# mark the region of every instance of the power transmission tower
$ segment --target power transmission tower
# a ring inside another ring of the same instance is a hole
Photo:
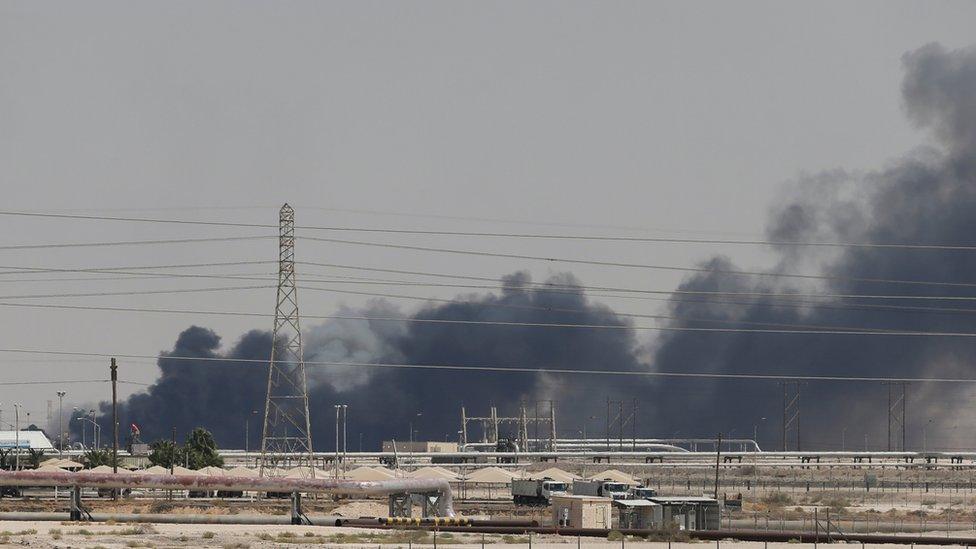
[[[788,381],[790,382],[782,382],[783,394],[782,451],[789,451],[790,433],[793,432],[795,439],[795,447],[796,451],[801,451],[800,422],[800,382]]]
[[[906,426],[907,404],[907,383],[902,381],[895,382],[885,382],[888,388],[888,419],[887,448],[889,452],[897,450],[897,443],[898,431],[900,428],[901,442],[901,451],[906,451]],[[896,388],[900,385],[900,391]]]
[[[281,468],[296,465],[308,468],[308,478],[314,478],[313,460],[307,389],[300,324],[294,256],[294,210],[286,203],[280,210],[279,237],[279,276],[265,409],[265,414],[262,438],[260,472],[261,477],[280,474]]]

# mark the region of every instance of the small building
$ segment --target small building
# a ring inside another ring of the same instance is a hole
[[[644,499],[631,499],[627,500],[614,500],[613,505],[618,508],[618,528],[623,529],[657,529],[662,527],[663,523],[663,506],[657,503]]]
[[[454,442],[422,441],[406,442],[400,441],[395,442],[396,451],[404,453],[451,453],[458,452],[458,444]],[[394,441],[382,441],[382,452],[394,452]]]
[[[662,526],[671,526],[680,530],[720,530],[721,520],[719,503],[716,499],[705,497],[683,496],[655,496],[647,499],[662,506]]]
[[[554,495],[551,500],[554,524],[564,527],[579,528],[589,528],[610,529],[612,513],[610,498],[570,495]]]
[[[23,451],[31,450],[48,452],[55,450],[51,442],[42,431],[36,430],[27,430],[15,431],[11,430],[9,431],[0,431],[0,449],[8,449],[19,448]]]

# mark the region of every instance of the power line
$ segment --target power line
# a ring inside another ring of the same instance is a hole
[[[268,236],[255,236],[212,238],[197,238],[175,239],[131,241],[92,242],[86,243],[58,243],[23,245],[12,245],[0,246],[0,250],[17,250],[40,249],[69,248],[106,247],[152,245],[169,244],[192,243],[244,241],[260,240],[278,238],[269,234]]]
[[[976,313],[976,309],[967,309],[940,307],[901,306],[893,305],[851,304],[842,303],[838,304],[826,304],[818,301],[799,299],[790,299],[782,303],[763,301],[741,301],[671,298],[639,297],[627,296],[628,299],[637,299],[689,303],[712,303],[738,305],[754,307],[793,307],[797,304],[802,304],[814,308],[844,310],[888,310],[898,312],[929,312],[950,314],[961,313]],[[358,270],[448,278],[472,280],[493,281],[498,279],[487,277],[439,273],[357,266],[339,264],[308,262],[299,262],[299,264],[352,270]],[[549,283],[529,282],[533,287],[550,285]],[[601,287],[585,286],[577,286],[584,289],[595,289]],[[615,296],[601,296],[605,297],[617,297]]]
[[[670,296],[666,298],[657,298],[642,296],[623,296],[604,294],[589,294],[589,297],[599,297],[621,299],[636,299],[692,303],[707,303],[756,307],[794,307],[801,304],[812,308],[839,310],[881,310],[899,312],[921,312],[945,314],[976,314],[976,309],[865,304],[827,304],[801,297],[824,298],[831,297],[889,299],[968,300],[973,298],[949,296],[911,296],[848,294],[781,294],[785,301],[781,303],[766,301],[737,301],[713,299],[687,299],[672,296],[669,291],[637,290],[618,288],[606,288],[615,291],[652,292]],[[69,269],[24,267],[6,267],[17,271],[0,272],[1,275],[25,272],[104,273],[121,274],[125,277],[102,277],[93,280],[143,280],[149,278],[214,278],[240,280],[270,280],[265,277],[256,277],[252,275],[219,275],[171,273],[157,274],[117,271],[122,268],[147,269],[271,263],[270,261],[251,261],[222,263]],[[479,277],[360,267],[342,265],[307,262],[309,265],[390,272],[397,272],[432,276],[482,280],[495,280],[485,277]],[[456,303],[466,303],[461,300],[440,299],[429,297],[370,292],[354,292],[346,290],[328,289],[338,293]],[[545,283],[530,283],[544,287],[531,287],[533,291],[576,294],[575,289],[594,289],[602,287],[564,285],[575,290],[560,291],[559,286]],[[759,292],[717,292],[716,295],[729,296],[742,295],[767,298],[779,295]],[[645,315],[617,312],[617,316],[656,318],[667,318],[662,315]],[[405,285],[420,285],[412,282],[365,279],[374,282]],[[88,279],[56,278],[49,281],[84,280]],[[7,296],[8,299],[42,296]],[[694,292],[694,295],[708,296],[709,292]],[[42,297],[64,296],[64,294],[46,294]],[[586,312],[577,310],[559,309],[565,312]],[[738,322],[749,324],[772,324],[743,321]],[[352,283],[347,281],[331,281],[341,283]],[[714,319],[702,319],[706,321],[718,321]],[[1,282],[14,282],[9,279]]]
[[[0,266],[0,269],[9,269],[5,271],[0,271],[0,275],[32,273],[83,273],[106,274],[119,274],[119,271],[134,271],[164,269],[173,269],[251,265],[274,264],[278,262],[273,260],[255,260],[251,261],[240,261],[155,265],[145,265],[110,267],[84,268],[25,267],[19,266]],[[135,273],[139,276],[144,276],[144,273]]]
[[[626,293],[670,295],[703,295],[786,298],[792,300],[800,298],[841,299],[916,300],[929,301],[976,301],[976,296],[913,295],[891,294],[844,294],[783,292],[779,293],[767,292],[700,291],[686,290],[657,290],[577,285],[561,285],[547,284],[542,287],[532,287],[536,291],[575,294],[582,290],[592,289]],[[330,283],[347,284],[439,287],[473,289],[498,289],[501,284],[485,285],[453,284],[396,280],[367,279],[357,280],[329,280]],[[95,268],[75,269],[40,268],[8,266],[0,266],[0,269],[17,269],[28,272],[65,272],[108,273],[137,276],[145,276],[144,273],[126,272],[115,268],[99,269]],[[155,273],[154,277],[193,278],[268,281],[273,280],[266,276],[230,275],[195,273]],[[632,298],[630,296],[620,296],[591,294],[595,297]],[[304,264],[324,266],[328,264],[306,263]],[[11,298],[0,296],[0,299]],[[151,267],[141,267],[146,270]],[[153,268],[165,268],[161,266]]]
[[[570,235],[527,233],[476,232],[468,231],[424,230],[333,226],[305,226],[297,228],[308,230],[389,234],[476,237],[524,239],[593,241],[648,243],[705,244],[724,245],[746,245],[850,248],[936,250],[949,251],[975,251],[976,246],[962,245],[916,244],[897,243],[887,244],[817,241],[786,241],[764,240],[722,239],[644,237],[585,235],[576,234]]]
[[[161,290],[141,290],[109,292],[71,293],[0,296],[0,299],[30,299],[53,298],[76,297],[94,297],[117,296],[142,295],[194,293],[261,289],[271,288],[274,286],[237,286],[235,287],[219,287]]]
[[[769,292],[700,291],[684,290],[657,290],[614,288],[606,288],[606,290],[629,293],[668,295],[674,294],[699,296],[704,295],[743,297],[800,298],[846,299],[914,300],[957,301],[976,301],[976,296],[940,296],[889,294],[852,294]],[[329,280],[328,283],[339,284],[412,286],[470,289],[498,289],[503,286],[499,284],[489,285],[453,284],[405,281],[363,280]],[[589,287],[568,285],[561,288],[557,286],[547,288],[529,288],[534,291],[573,294],[577,294]],[[603,294],[588,294],[597,297],[609,297],[632,298],[635,296],[615,296]],[[196,275],[204,278],[210,275]]]
[[[701,267],[685,267],[664,265],[565,258],[560,258],[508,253],[479,251],[423,246],[383,243],[305,236],[304,240],[360,246],[440,253],[540,261],[552,263],[562,263],[629,268],[729,275],[806,279],[813,280],[840,280],[861,282],[924,285],[955,286],[969,286],[964,283],[873,278],[849,277],[826,275],[808,275],[793,273],[712,269]]]
[[[365,321],[448,324],[560,328],[628,330],[660,330],[664,328],[621,324],[590,324],[523,322],[519,321],[493,321],[450,319],[435,319],[411,317],[383,317],[363,315],[303,315],[303,318],[318,320],[361,320]],[[81,306],[57,304],[31,304],[0,302],[0,307],[68,310],[85,310],[111,312],[129,312],[159,314],[184,314],[210,316],[268,317],[272,315],[256,312],[170,309],[100,306]],[[662,319],[733,324],[742,324],[815,329],[820,330],[842,329],[847,331],[870,332],[897,332],[897,330],[889,330],[878,328],[852,328],[832,326],[779,323],[769,323],[659,315],[635,315],[640,317]],[[580,310],[566,310],[565,312],[588,312]],[[541,307],[537,309],[552,311],[551,309]]]
[[[167,224],[192,225],[235,227],[277,228],[277,225],[269,224],[243,223],[208,221],[182,220],[113,216],[103,216],[72,214],[61,214],[34,212],[12,211],[0,211],[0,215],[25,217],[63,219],[133,222]]]
[[[969,338],[976,337],[976,333],[962,332],[901,331],[897,330],[876,328],[851,328],[837,329],[825,326],[780,324],[774,323],[753,323],[761,325],[795,327],[794,329],[770,329],[670,326],[638,326],[622,324],[588,324],[448,319],[433,319],[410,317],[384,317],[360,315],[302,315],[306,318],[315,319],[349,320],[465,325],[582,329],[601,329],[676,332],[734,333],[791,335],[863,335],[921,337],[952,337]],[[43,308],[172,314],[192,314],[221,316],[268,317],[263,313],[220,311],[204,311],[93,306],[82,306],[6,303],[0,302],[0,307]],[[670,317],[661,315],[660,318],[697,322],[740,323],[719,319],[701,319],[678,317]],[[652,318],[656,315],[644,315]]]
[[[975,251],[976,246],[966,245],[897,243],[868,243],[813,241],[794,241],[672,238],[575,235],[457,231],[400,229],[336,226],[306,226],[296,226],[296,229],[309,230],[396,234],[532,239],[548,239],[594,241],[612,241],[658,243],[741,245],[795,246],[814,247],[838,247],[959,251]],[[200,225],[232,227],[277,228],[272,224],[188,220],[111,216],[104,216],[13,211],[0,211],[0,215],[66,219]]]
[[[615,375],[620,376],[762,380],[780,381],[785,380],[833,382],[886,382],[941,383],[976,383],[976,378],[958,378],[926,377],[922,378],[854,376],[795,375],[779,374],[745,373],[679,372],[579,369],[511,366],[431,364],[412,364],[318,361],[305,361],[305,365],[344,367],[359,367],[397,369],[451,370],[483,372],[566,374],[585,375]],[[269,360],[219,357],[185,357],[169,355],[159,356],[132,354],[0,348],[0,352],[13,353],[125,358],[226,363],[267,364]]]
[[[99,379],[97,380],[71,380],[49,381],[31,381],[9,382],[0,382],[0,386],[21,386],[42,385],[65,384],[101,383],[106,383],[110,380]]]

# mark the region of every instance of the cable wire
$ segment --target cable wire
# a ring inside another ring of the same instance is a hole
[[[265,236],[246,236],[240,237],[206,238],[169,239],[159,240],[121,241],[78,243],[57,243],[22,245],[8,245],[0,246],[0,250],[8,251],[13,250],[44,249],[67,248],[108,247],[123,246],[152,245],[169,244],[192,243],[245,241],[273,239],[279,237],[271,235]]]
[[[711,239],[632,237],[581,235],[564,235],[529,233],[511,233],[375,228],[360,227],[296,225],[296,229],[307,230],[397,234],[531,239],[553,239],[566,240],[698,244],[790,246],[932,250],[955,251],[975,251],[976,246],[970,245],[896,243],[864,243],[844,242]],[[15,216],[87,220],[199,225],[233,227],[278,228],[278,225],[270,224],[187,220],[112,216],[103,216],[14,211],[0,211],[0,215]]]
[[[968,286],[968,283],[961,283],[874,278],[848,277],[825,275],[807,275],[794,273],[712,269],[701,267],[685,267],[664,265],[565,258],[560,258],[508,253],[465,250],[424,246],[384,243],[307,236],[300,239],[304,240],[360,246],[451,254],[455,254],[499,258],[506,258],[539,261],[554,263],[562,263],[629,268],[729,275],[786,278],[813,280],[839,280],[878,283],[949,286]]]
[[[360,367],[398,369],[446,370],[474,372],[529,373],[563,374],[570,375],[609,375],[635,377],[660,377],[759,380],[781,381],[786,380],[836,382],[902,382],[925,383],[976,383],[976,378],[903,377],[803,375],[753,373],[726,373],[612,370],[510,366],[476,365],[376,363],[326,361],[304,361],[305,366]],[[134,354],[27,349],[0,348],[0,352],[13,353],[79,356],[128,359],[152,359],[166,361],[175,361],[254,364],[268,365],[268,359],[253,359],[214,357],[187,357],[168,355],[157,356]]]
[[[493,321],[450,319],[435,319],[411,317],[384,317],[364,315],[313,315],[303,314],[302,318],[318,320],[355,320],[385,322],[398,322],[428,324],[451,324],[526,327],[628,330],[663,330],[659,327],[622,324],[589,324],[528,322],[514,321]],[[31,304],[0,302],[0,307],[70,310],[86,310],[110,312],[131,312],[157,314],[184,314],[210,316],[228,316],[274,318],[271,314],[255,312],[145,308],[100,306],[80,306],[57,304]],[[753,322],[722,319],[711,319],[650,314],[646,315],[633,315],[645,318],[731,324],[740,324],[770,326],[817,330],[827,334],[831,330],[839,330],[865,332],[890,332],[897,335],[897,330],[877,328],[861,328],[815,325]],[[551,309],[539,307],[539,310],[555,312]],[[588,312],[580,310],[567,310],[563,312]]]

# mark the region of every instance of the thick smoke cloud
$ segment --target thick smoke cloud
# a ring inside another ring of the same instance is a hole
[[[644,367],[635,358],[637,343],[627,324],[607,308],[589,301],[571,275],[556,275],[546,282],[560,286],[558,291],[537,288],[524,272],[505,277],[500,294],[462,296],[457,302],[425,306],[411,315],[417,319],[510,322],[608,324],[621,329],[581,330],[566,328],[536,328],[374,320],[335,320],[311,328],[305,337],[307,362],[367,362],[371,363],[517,367],[544,365],[572,369],[636,370]],[[486,415],[491,402],[504,414],[514,414],[520,399],[556,398],[565,429],[574,429],[578,419],[588,412],[577,403],[597,404],[620,383],[611,379],[587,379],[587,383],[562,383],[560,379],[528,373],[318,366],[308,365],[314,444],[320,450],[334,446],[334,403],[349,403],[349,447],[357,450],[361,432],[365,448],[374,448],[380,439],[409,439],[410,423],[421,438],[456,440],[461,403],[466,403],[470,414]],[[201,424],[212,430],[219,444],[238,447],[243,445],[245,419],[255,408],[259,413],[251,423],[252,448],[260,438],[260,422],[267,377],[267,363],[196,361],[192,358],[268,359],[271,335],[257,330],[247,334],[224,353],[220,353],[220,338],[208,329],[194,326],[181,333],[173,349],[159,357],[160,379],[144,393],[132,396],[121,407],[121,423],[138,423],[146,439],[167,437],[174,425],[181,434]],[[377,301],[364,311],[342,310],[339,316],[404,317],[404,313],[387,302]]]
[[[904,104],[911,121],[936,135],[941,148],[913,151],[880,171],[857,177],[837,170],[800,179],[771,217],[767,236],[774,241],[834,241],[880,243],[972,244],[976,229],[976,49],[948,51],[936,44],[905,54]],[[792,374],[973,377],[973,342],[963,338],[936,338],[670,333],[661,338],[654,361],[656,368],[723,372],[762,372]],[[972,288],[880,283],[871,280],[912,280],[972,283],[976,257],[972,252],[862,248],[823,252],[812,248],[783,246],[776,272],[814,272],[830,278],[811,285],[767,277],[730,277],[716,272],[736,268],[728,258],[714,258],[706,264],[716,271],[689,278],[680,287],[685,290],[796,291],[817,290],[831,294],[975,295]],[[822,307],[754,299],[734,304],[688,303],[675,296],[669,306],[676,316],[736,321],[731,326],[744,328],[780,323],[920,331],[976,332],[976,314],[898,310],[897,306],[962,307],[958,302],[938,301],[911,302],[816,299]],[[803,387],[803,414],[808,446],[839,446],[841,429],[847,428],[849,446],[862,447],[865,434],[871,447],[884,447],[887,442],[887,388],[877,384],[810,384]],[[689,403],[696,412],[682,415],[676,428],[692,429],[719,408],[736,411],[731,421],[718,422],[715,428],[736,428],[743,435],[759,424],[771,446],[780,444],[781,392],[776,383],[697,383]],[[959,387],[919,385],[910,387],[908,447],[920,447],[920,431],[930,421],[928,439],[941,447],[965,444],[973,413],[964,404],[970,395]],[[683,321],[675,325],[702,326],[710,323]],[[883,307],[847,308],[865,302]]]
[[[549,366],[573,369],[639,370],[920,377],[929,375],[975,377],[972,364],[976,342],[963,338],[667,332],[650,342],[649,364],[638,359],[640,346],[631,330],[585,330],[365,320],[338,320],[314,327],[306,335],[306,360],[480,366]],[[350,403],[350,447],[357,448],[360,431],[368,448],[385,438],[407,439],[410,421],[425,439],[453,439],[458,429],[458,408],[463,402],[472,413],[485,413],[490,403],[511,414],[520,399],[556,398],[562,436],[573,436],[589,415],[602,416],[589,424],[590,432],[601,432],[603,401],[607,395],[641,398],[641,432],[648,435],[712,436],[718,431],[746,437],[756,428],[763,446],[778,446],[782,393],[776,382],[684,380],[644,381],[630,377],[554,377],[532,374],[354,367],[324,368],[310,367],[314,440],[318,449],[331,448],[334,402]],[[976,49],[949,51],[936,44],[905,54],[904,105],[910,121],[935,135],[937,147],[911,151],[878,171],[860,175],[835,169],[794,181],[771,213],[767,235],[773,241],[827,241],[973,244],[976,223]],[[222,446],[242,445],[244,417],[263,403],[266,364],[173,360],[170,356],[266,359],[271,339],[267,332],[250,332],[221,354],[219,337],[207,329],[191,326],[159,360],[159,382],[122,405],[122,421],[139,423],[149,438],[166,437],[173,425],[182,433],[201,423],[212,429]],[[812,273],[825,278],[807,279],[722,274],[742,268],[725,256],[702,262],[710,271],[685,279],[679,289],[697,291],[847,294],[976,295],[976,288],[884,283],[877,280],[913,280],[973,283],[976,254],[957,251],[779,246],[772,273]],[[676,327],[772,328],[782,324],[923,331],[976,332],[976,312],[904,310],[905,302],[822,298],[787,301],[764,297],[697,297],[675,294],[668,306]],[[431,305],[407,314],[382,300],[342,316],[353,316],[589,324],[627,325],[611,309],[589,301],[582,291],[552,292],[533,289],[526,273],[508,276],[501,293],[466,296],[458,303]],[[810,383],[802,387],[804,446],[839,447],[842,430],[847,432],[848,447],[885,447],[887,390],[879,384]],[[964,387],[920,385],[910,387],[909,447],[920,447],[920,430],[927,425],[930,446],[964,445],[974,412],[964,404],[972,395]],[[957,302],[935,301],[908,304],[939,308],[966,308]],[[574,285],[573,276],[563,273],[549,282]],[[254,421],[251,441],[259,439],[258,421]]]

